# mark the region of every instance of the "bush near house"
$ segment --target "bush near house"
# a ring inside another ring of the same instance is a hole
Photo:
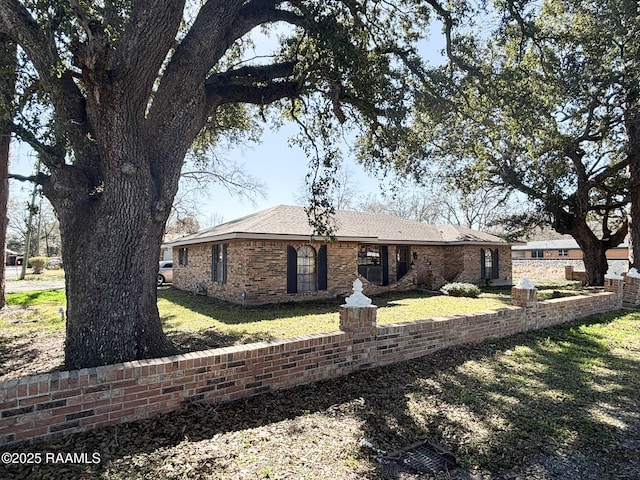
[[[455,297],[460,297],[477,298],[481,292],[478,286],[468,283],[464,283],[456,282],[454,283],[450,283],[445,285],[441,288],[441,292],[447,295]]]
[[[29,265],[31,265],[34,274],[41,274],[44,270],[48,262],[48,258],[39,256],[37,257],[33,257],[29,258]]]

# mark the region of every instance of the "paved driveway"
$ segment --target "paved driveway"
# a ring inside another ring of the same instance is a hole
[[[7,266],[5,272],[5,277],[6,281],[5,285],[5,289],[7,293],[21,292],[52,289],[64,289],[65,285],[64,280],[18,280],[21,270],[21,266]]]

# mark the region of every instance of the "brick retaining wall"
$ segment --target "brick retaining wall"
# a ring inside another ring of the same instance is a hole
[[[0,445],[26,442],[128,422],[174,411],[194,402],[219,403],[303,384],[345,375],[358,370],[417,358],[454,345],[473,343],[557,324],[621,307],[621,289],[618,283],[610,288],[613,292],[528,303],[524,306],[511,306],[494,311],[377,327],[375,321],[376,309],[370,307],[357,309],[342,307],[340,332],[313,335],[272,342],[251,344],[190,353],[172,357],[139,361],[68,372],[58,372],[0,382]],[[514,304],[519,295],[514,292]]]

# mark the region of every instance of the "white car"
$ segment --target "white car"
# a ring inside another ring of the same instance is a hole
[[[157,285],[159,286],[165,283],[171,283],[173,279],[173,271],[172,269],[173,265],[172,261],[159,261],[159,269],[157,277]]]

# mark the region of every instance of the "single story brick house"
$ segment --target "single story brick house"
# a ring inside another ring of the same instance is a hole
[[[335,216],[335,240],[331,241],[314,235],[303,207],[281,205],[180,238],[168,244],[173,250],[173,284],[175,288],[192,291],[196,288],[206,291],[207,295],[235,303],[260,304],[333,297],[350,294],[353,281],[357,276],[364,282],[364,293],[371,294],[389,290],[409,290],[419,286],[435,290],[449,282],[458,281],[478,284],[511,285],[511,244],[493,235],[455,226],[433,226],[388,214],[348,211],[338,211]]]

